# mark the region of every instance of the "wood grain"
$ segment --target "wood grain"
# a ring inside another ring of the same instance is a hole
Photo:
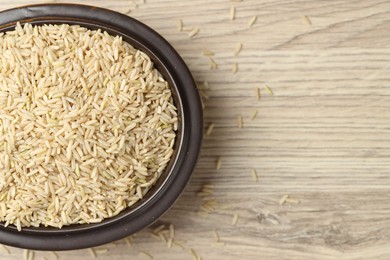
[[[125,12],[149,25],[169,40],[186,61],[198,83],[208,81],[209,88],[205,90],[210,99],[205,99],[204,124],[215,123],[214,131],[205,138],[201,157],[192,181],[174,207],[156,225],[173,223],[176,229],[175,239],[186,241],[185,250],[175,245],[171,248],[149,235],[153,227],[136,234],[131,248],[122,241],[108,245],[109,253],[98,255],[100,259],[121,259],[128,257],[147,259],[139,250],[150,252],[157,259],[193,259],[188,249],[192,248],[204,259],[390,259],[390,243],[390,137],[390,0],[335,0],[329,1],[311,0],[245,0],[238,2],[223,0],[183,0],[109,1],[89,0],[81,2]],[[199,215],[198,211],[205,200],[196,195],[204,184],[215,184],[215,192],[209,199],[215,199],[218,203],[214,211],[206,215]],[[59,252],[60,259],[86,259],[90,257],[87,250]],[[183,19],[184,28],[199,28],[200,32],[190,39],[187,32],[177,31],[178,19]],[[37,1],[16,0],[0,2],[0,9],[5,9]],[[213,50],[218,69],[210,69],[210,59],[202,55],[202,50]],[[11,255],[3,254],[2,259],[21,259],[21,249],[11,248]],[[301,202],[279,205],[279,200],[286,195]],[[236,20],[229,21],[230,6],[236,7]],[[234,50],[239,42],[243,42],[243,50],[235,57]],[[221,243],[215,243],[212,230],[218,230]],[[257,22],[250,29],[247,24],[253,16],[257,16]],[[238,223],[234,227],[231,223],[234,213],[239,213]],[[259,179],[256,183],[251,176],[251,169],[256,169]],[[237,128],[237,118],[240,114],[243,118],[243,128]],[[220,157],[222,161],[221,170],[215,170],[216,159]],[[256,100],[256,87],[261,89],[261,101]],[[36,258],[43,256],[52,259],[48,253],[36,252]],[[238,63],[238,73],[231,73],[233,63]],[[259,113],[254,120],[249,119],[255,109]],[[271,88],[274,95],[267,93],[265,84]],[[311,24],[304,21],[304,15],[310,19]]]

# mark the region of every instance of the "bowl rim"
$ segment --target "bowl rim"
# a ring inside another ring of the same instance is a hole
[[[77,4],[37,4],[18,7],[0,12],[0,30],[4,31],[15,28],[16,22],[37,24],[60,23],[78,24],[82,26],[101,28],[111,33],[122,35],[127,37],[132,45],[146,52],[161,69],[165,70],[177,95],[177,108],[181,114],[180,133],[178,151],[176,156],[172,158],[174,162],[166,179],[159,189],[154,194],[133,210],[119,216],[114,217],[100,223],[92,224],[71,225],[62,229],[32,228],[25,228],[19,231],[12,227],[5,228],[3,224],[0,225],[0,243],[21,248],[40,250],[71,250],[97,246],[123,238],[140,230],[152,224],[171,207],[183,191],[191,176],[196,164],[200,152],[203,134],[203,121],[202,108],[195,82],[186,64],[177,52],[162,36],[146,25],[131,17],[108,9],[92,6]]]

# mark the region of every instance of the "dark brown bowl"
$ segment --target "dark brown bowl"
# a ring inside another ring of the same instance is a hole
[[[65,250],[78,249],[96,246],[114,241],[123,238],[140,230],[153,223],[174,204],[192,175],[201,147],[203,124],[201,104],[192,75],[181,57],[165,39],[153,30],[142,23],[128,16],[109,10],[90,6],[71,4],[44,4],[38,5],[25,6],[0,12],[0,32],[14,29],[17,21],[22,24],[27,22],[34,25],[45,24],[75,24],[92,29],[102,29],[113,35],[119,35],[136,48],[141,50],[149,55],[158,69],[171,86],[180,121],[175,146],[175,151],[170,163],[162,176],[145,197],[136,204],[116,216],[95,224],[82,224],[66,226],[61,229],[44,227],[34,228],[24,228],[19,233],[14,226],[4,227],[4,223],[0,223],[0,243],[16,247],[39,250]]]

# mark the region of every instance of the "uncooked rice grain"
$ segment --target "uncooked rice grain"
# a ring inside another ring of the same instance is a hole
[[[214,52],[213,52],[209,50],[204,50],[203,52],[202,50],[202,55],[207,56],[214,56]]]
[[[258,178],[257,173],[255,169],[252,169],[251,172],[253,180],[256,182],[258,181]]]
[[[232,225],[236,225],[238,221],[238,217],[239,217],[237,213],[236,212],[233,216],[232,221]]]
[[[91,257],[96,258],[97,256],[95,250],[92,248],[88,248],[89,253]]]
[[[282,197],[279,201],[279,205],[283,205],[287,202],[286,201],[289,197],[290,196],[286,194],[283,196]]]
[[[215,60],[211,57],[209,57],[210,61],[210,68],[213,69],[217,69],[218,67],[218,65]]]
[[[303,16],[302,17],[302,18],[304,22],[305,23],[309,25],[313,24],[312,23],[309,17],[305,15]]]
[[[236,74],[238,70],[238,64],[237,63],[233,63],[232,66],[231,72],[234,74]]]
[[[257,87],[256,90],[256,99],[259,101],[261,98],[261,91],[259,87]]]
[[[243,119],[241,115],[240,114],[237,118],[237,123],[239,129],[240,127],[240,130],[243,126]]]
[[[238,44],[235,49],[234,54],[234,56],[236,56],[241,52],[243,45],[242,43],[238,43]]]
[[[248,27],[252,27],[255,22],[256,22],[257,18],[257,16],[253,16],[248,22]]]
[[[170,87],[147,55],[124,41],[118,36],[114,37],[101,30],[93,31],[83,27],[68,24],[34,26],[27,24],[22,25],[18,23],[15,29],[0,35],[0,117],[0,221],[7,226],[13,223],[19,230],[23,227],[50,226],[60,228],[65,225],[95,223],[116,215],[142,198],[161,176],[172,155],[176,132],[179,123]]]
[[[212,132],[214,128],[215,125],[212,123],[210,123],[206,131],[206,135],[209,136]]]
[[[182,19],[179,19],[178,22],[178,29],[181,33],[183,30],[183,23]]]
[[[267,85],[265,85],[265,88],[269,95],[273,96],[274,94],[271,88]]]
[[[153,255],[152,255],[149,253],[145,251],[141,250],[139,252],[140,254],[145,256],[150,259],[154,259]]]
[[[251,116],[251,120],[254,120],[256,117],[258,113],[258,111],[256,110],[254,110]]]
[[[234,6],[231,6],[230,11],[230,20],[234,20],[235,18],[235,14],[236,10]]]
[[[189,37],[192,38],[197,34],[199,33],[200,29],[199,28],[195,28],[191,30],[188,34]]]
[[[216,165],[216,169],[219,170],[221,168],[222,164],[222,159],[221,158],[217,158]]]

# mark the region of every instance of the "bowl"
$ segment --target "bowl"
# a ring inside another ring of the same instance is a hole
[[[200,150],[203,133],[202,108],[194,80],[188,68],[180,56],[164,38],[144,24],[128,16],[106,9],[90,6],[74,4],[40,4],[20,7],[0,12],[0,32],[14,29],[17,22],[36,25],[49,24],[67,24],[78,25],[92,29],[102,29],[113,35],[119,35],[130,44],[149,55],[157,68],[170,85],[178,112],[179,124],[172,159],[164,172],[157,182],[144,198],[118,215],[95,224],[78,224],[65,226],[61,229],[48,227],[24,228],[19,232],[14,226],[4,227],[4,223],[0,223],[0,244],[35,250],[71,250],[92,247],[118,240],[136,232],[152,224],[164,214],[174,203],[179,197],[189,180],[195,167]]]

